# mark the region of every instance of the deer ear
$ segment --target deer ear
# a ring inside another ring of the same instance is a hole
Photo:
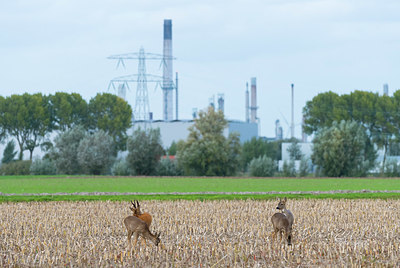
[[[284,199],[285,203],[287,200],[286,196]]]

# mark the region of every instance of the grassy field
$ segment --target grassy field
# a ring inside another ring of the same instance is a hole
[[[400,267],[400,260],[400,200],[367,200],[289,200],[287,205],[295,217],[292,246],[278,240],[273,241],[271,236],[272,228],[270,218],[275,213],[276,201],[235,200],[205,201],[141,201],[141,208],[153,215],[152,232],[161,232],[161,243],[157,248],[150,242],[131,251],[128,249],[126,230],[122,223],[123,219],[130,214],[129,202],[52,202],[6,203],[0,204],[0,267],[59,267],[63,266],[84,267],[200,267],[269,267]]]
[[[134,196],[133,198],[142,199],[221,199],[244,199],[248,198],[263,199],[274,198],[274,195],[264,196],[250,194],[238,196],[234,195],[221,195],[215,193],[222,192],[266,192],[317,191],[350,190],[356,191],[363,190],[400,190],[400,179],[350,178],[245,178],[192,178],[176,177],[172,178],[166,177],[51,177],[22,176],[18,177],[5,177],[0,177],[0,192],[4,194],[33,194],[46,193],[53,194],[58,193],[95,192],[142,193],[156,193],[149,196]],[[133,196],[39,196],[7,196],[1,195],[0,201],[22,201],[77,200],[130,200]],[[400,193],[350,193],[346,194],[327,194],[316,196],[312,194],[293,194],[289,197],[312,198],[324,198],[328,197],[341,198],[400,198]],[[208,194],[195,194],[187,196],[170,195],[164,196],[157,195],[157,193],[172,193],[174,192],[198,193],[203,192],[215,192]]]

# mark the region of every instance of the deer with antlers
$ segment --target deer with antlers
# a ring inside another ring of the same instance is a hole
[[[131,201],[132,207],[130,207],[130,209],[133,213],[133,215],[146,223],[149,228],[152,222],[152,216],[148,213],[146,212],[142,213],[140,209],[140,204],[138,200],[134,200],[134,202]],[[145,246],[147,246],[146,241],[146,239],[144,239]]]
[[[145,241],[148,239],[152,241],[157,247],[160,242],[160,233],[158,233],[152,234],[147,223],[139,218],[135,216],[129,216],[124,219],[124,224],[128,232],[128,244],[130,249],[132,245],[131,242],[131,238],[133,234],[134,236],[134,247],[136,246],[137,242],[139,236],[143,237]]]

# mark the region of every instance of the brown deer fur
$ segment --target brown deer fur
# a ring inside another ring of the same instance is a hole
[[[142,213],[140,209],[140,205],[138,201],[136,200],[135,199],[135,203],[131,201],[131,204],[134,206],[129,209],[133,212],[133,216],[137,217],[147,223],[147,224],[149,228],[152,222],[152,216],[148,213],[146,212]]]
[[[134,247],[135,247],[139,236],[143,237],[145,241],[148,239],[152,241],[157,247],[160,242],[160,233],[152,234],[149,229],[148,224],[137,217],[133,216],[129,216],[124,219],[124,224],[128,232],[128,244],[130,248],[131,246],[131,238],[133,234],[134,236]]]
[[[273,237],[273,240],[276,236],[278,232],[280,235],[280,240],[282,240],[282,234],[285,234],[285,237],[287,240],[288,245],[291,245],[292,231],[292,227],[289,222],[288,218],[282,213],[275,213],[271,218],[274,230]]]

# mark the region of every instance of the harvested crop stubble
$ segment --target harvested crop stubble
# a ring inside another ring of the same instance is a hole
[[[237,266],[334,266],[365,265],[400,266],[400,200],[288,200],[287,206],[295,216],[293,231],[293,246],[289,247],[283,242],[272,244],[271,239],[272,225],[269,219],[275,211],[276,201],[142,201],[142,208],[153,215],[152,232],[161,231],[162,244],[157,248],[151,243],[134,252],[128,252],[126,231],[121,221],[130,214],[128,202],[52,202],[10,203],[0,203],[0,266],[107,266],[159,266],[167,264],[180,267],[203,266],[209,267],[214,265],[218,267]]]

